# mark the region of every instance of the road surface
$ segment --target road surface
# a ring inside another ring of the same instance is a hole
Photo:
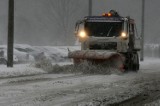
[[[46,74],[31,76],[22,77],[8,78],[0,79],[0,106],[119,106],[140,105],[149,106],[156,105],[160,104],[160,60],[148,60],[145,62],[141,63],[141,70],[137,73],[132,72],[118,75],[114,74],[110,75],[97,75],[63,74]]]

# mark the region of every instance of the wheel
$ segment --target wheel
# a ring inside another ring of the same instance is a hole
[[[139,68],[139,57],[137,52],[136,54],[136,69],[138,72]]]
[[[139,69],[139,58],[138,53],[134,53],[133,56],[133,68],[132,66],[133,70],[132,68],[133,71],[138,71]]]
[[[125,64],[125,71],[128,72],[126,71],[131,71],[133,68],[133,57],[132,53],[129,53],[125,54],[125,59],[126,57]]]
[[[128,53],[124,56],[126,57],[125,66],[125,70],[128,71],[138,71],[139,69],[139,60],[138,53],[136,52],[133,53],[133,52],[129,53]]]

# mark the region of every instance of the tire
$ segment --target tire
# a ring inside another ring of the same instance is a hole
[[[133,65],[132,70],[137,72],[139,69],[139,58],[138,53],[134,53],[133,56]]]
[[[126,55],[125,53],[125,59],[126,57],[124,68],[125,66],[125,71],[127,72],[132,70],[132,64],[133,66],[132,59],[132,54],[131,53],[127,53]]]
[[[139,65],[139,57],[137,52],[136,54],[137,61],[136,68],[137,66],[137,71],[138,71],[140,66]]]

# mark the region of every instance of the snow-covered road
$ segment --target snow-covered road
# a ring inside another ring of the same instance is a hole
[[[136,103],[140,104],[140,103],[148,105],[152,104],[157,103],[156,100],[160,99],[160,95],[156,95],[160,93],[160,60],[147,59],[145,62],[141,63],[141,70],[137,73],[132,72],[119,75],[111,74],[113,75],[83,75],[75,74],[77,75],[71,74],[44,74],[32,76],[20,77],[0,79],[0,106],[85,106],[88,104],[87,106],[104,106],[109,105],[125,104],[127,106],[131,103]],[[135,98],[140,98],[140,101],[135,100]],[[143,97],[142,98],[142,94],[147,96]],[[127,100],[130,98],[130,101]],[[141,100],[145,99],[145,101]],[[152,98],[153,100],[149,99]]]

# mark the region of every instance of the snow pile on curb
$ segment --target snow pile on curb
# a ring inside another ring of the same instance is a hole
[[[2,65],[0,65],[0,78],[14,77],[18,77],[25,76],[34,75],[46,73],[46,72],[41,69],[36,68],[29,66],[31,65],[25,65],[27,64],[23,65],[22,64],[20,65],[16,65],[12,68],[7,68],[6,66]]]
[[[77,50],[81,48],[78,46],[32,46],[24,44],[15,44],[14,47],[14,59],[15,57],[14,61],[17,63],[32,62],[40,60],[43,58],[46,58],[56,63],[57,62],[63,62],[70,61],[70,59],[68,59],[68,48],[71,51]],[[4,52],[4,57],[7,58],[7,49],[6,45],[0,45],[0,50],[3,50]]]
[[[46,59],[43,59],[43,60],[35,62],[35,63],[31,65],[34,67],[39,68],[43,70],[48,73],[52,73],[57,74],[64,73],[62,74],[67,73],[75,73],[74,68],[74,66],[70,64],[53,64],[50,60]]]

